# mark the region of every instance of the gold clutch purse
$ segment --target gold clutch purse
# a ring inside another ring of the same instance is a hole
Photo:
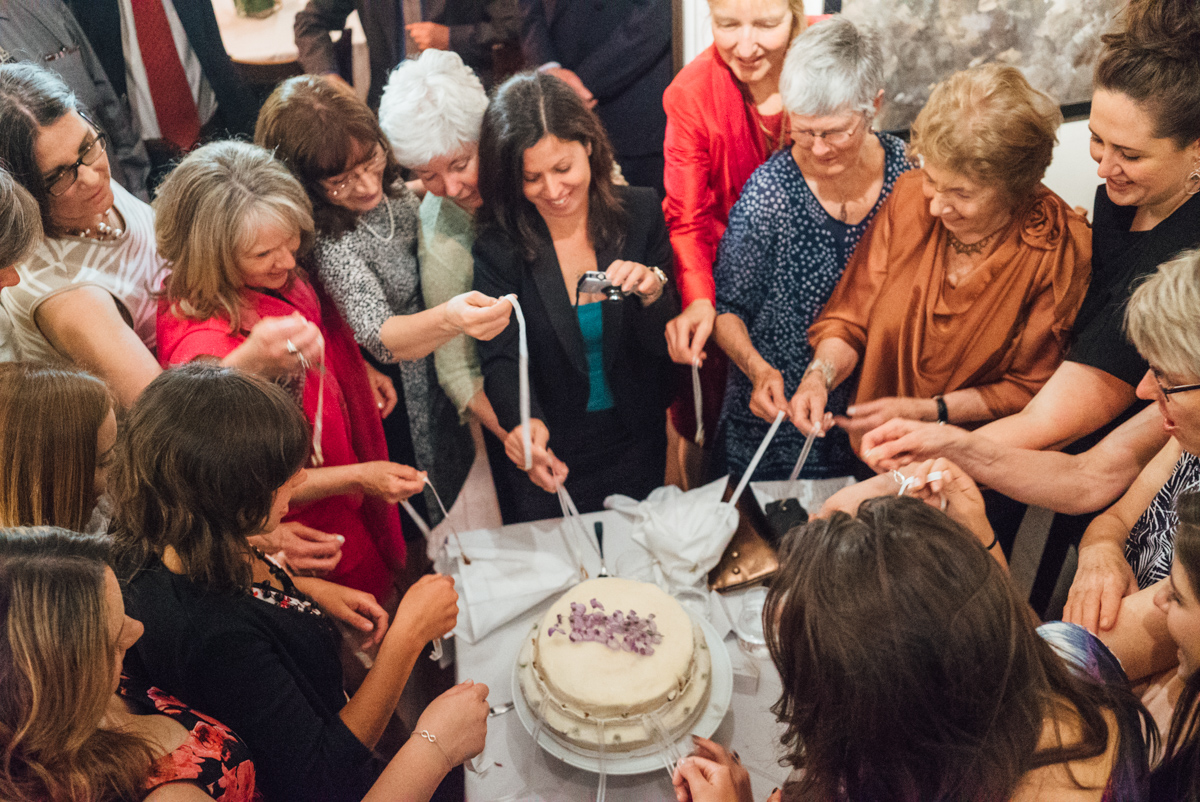
[[[739,514],[739,522],[734,535],[718,563],[708,574],[708,584],[711,590],[726,592],[758,584],[774,575],[779,567],[777,552],[771,544],[772,532],[765,515],[751,489],[747,488],[742,494],[736,506]],[[732,487],[727,492],[732,493]]]

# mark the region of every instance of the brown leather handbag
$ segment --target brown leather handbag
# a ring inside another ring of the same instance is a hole
[[[733,537],[718,563],[708,574],[708,584],[711,589],[720,592],[728,592],[761,583],[775,574],[779,567],[777,552],[771,544],[774,538],[764,513],[757,501],[751,488],[747,487],[736,504],[739,515],[739,521]],[[731,486],[727,491],[726,502],[733,491]]]

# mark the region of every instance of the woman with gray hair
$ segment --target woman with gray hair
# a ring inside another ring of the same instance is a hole
[[[714,268],[717,314],[715,340],[739,369],[730,373],[721,416],[715,468],[742,473],[778,411],[785,409],[813,355],[805,335],[841,277],[849,257],[900,175],[910,168],[900,139],[871,130],[871,121],[883,101],[883,60],[877,34],[839,16],[813,25],[794,40],[784,64],[779,86],[790,123],[792,147],[776,153],[750,177],[731,213]],[[836,432],[816,443],[805,477],[845,475],[853,471],[854,457],[844,433]],[[804,436],[792,426],[782,428],[754,474],[757,480],[786,479]],[[830,407],[844,411],[850,388],[843,388],[830,400]]]
[[[474,214],[481,202],[478,192],[478,138],[488,100],[481,81],[456,53],[443,50],[425,50],[418,59],[404,61],[391,74],[380,102],[379,121],[399,163],[414,172],[427,191],[419,209],[418,256],[421,287],[427,308],[431,308],[472,289],[473,269]],[[483,391],[483,380],[473,339],[461,335],[436,348],[434,359],[439,383],[462,416],[470,413],[502,441],[507,437]]]
[[[18,284],[20,279],[15,265],[29,255],[41,240],[43,235],[39,209],[35,199],[5,170],[0,167],[0,289]],[[0,306],[0,362],[16,360],[15,346],[12,341],[12,326],[2,306]]]
[[[1131,622],[1126,620],[1125,597],[1167,579],[1172,563],[1178,518],[1176,503],[1181,494],[1200,490],[1200,305],[1200,250],[1191,250],[1163,264],[1132,293],[1125,314],[1125,327],[1130,340],[1150,366],[1136,389],[1138,398],[1156,402],[1169,440],[1117,502],[1090,523],[1079,545],[1080,569],[1073,581],[1062,618],[1097,631],[1103,639],[1122,639]],[[1168,667],[1175,655],[1174,648],[1157,652],[1148,649],[1140,655],[1148,664],[1129,673],[1131,679]],[[1096,582],[1096,555],[1112,554],[1103,565],[1122,564],[1125,570],[1124,582]],[[1151,591],[1135,604],[1134,621],[1141,621],[1140,609],[1154,596]],[[1168,662],[1154,661],[1155,654]]]

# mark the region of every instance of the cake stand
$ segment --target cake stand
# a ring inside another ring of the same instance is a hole
[[[705,710],[690,728],[684,731],[674,744],[681,754],[690,754],[693,748],[691,735],[696,734],[707,738],[717,730],[729,709],[733,688],[733,674],[731,661],[722,639],[708,621],[692,616],[703,632],[711,659],[709,695]],[[604,768],[608,775],[634,775],[663,770],[662,748],[647,746],[629,753],[607,751],[604,755]],[[574,767],[597,773],[601,772],[599,751],[560,741],[547,727],[542,727],[538,737],[538,746],[551,755]],[[535,715],[526,700],[520,685],[518,656],[513,662],[512,683],[514,706],[521,723],[532,737],[536,728]]]

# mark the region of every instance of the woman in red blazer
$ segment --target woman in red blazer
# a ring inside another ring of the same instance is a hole
[[[704,427],[713,433],[724,393],[726,359],[715,347],[705,349],[715,318],[712,265],[731,210],[750,174],[777,149],[791,143],[779,90],[779,76],[789,44],[810,22],[803,14],[803,0],[710,0],[714,43],[679,72],[664,94],[663,102],[667,117],[664,182],[666,193],[663,208],[675,257],[675,268],[684,311],[667,325],[666,334],[672,359],[681,364],[703,363]],[[672,422],[681,435],[692,439],[696,427],[689,391],[672,408]]]

